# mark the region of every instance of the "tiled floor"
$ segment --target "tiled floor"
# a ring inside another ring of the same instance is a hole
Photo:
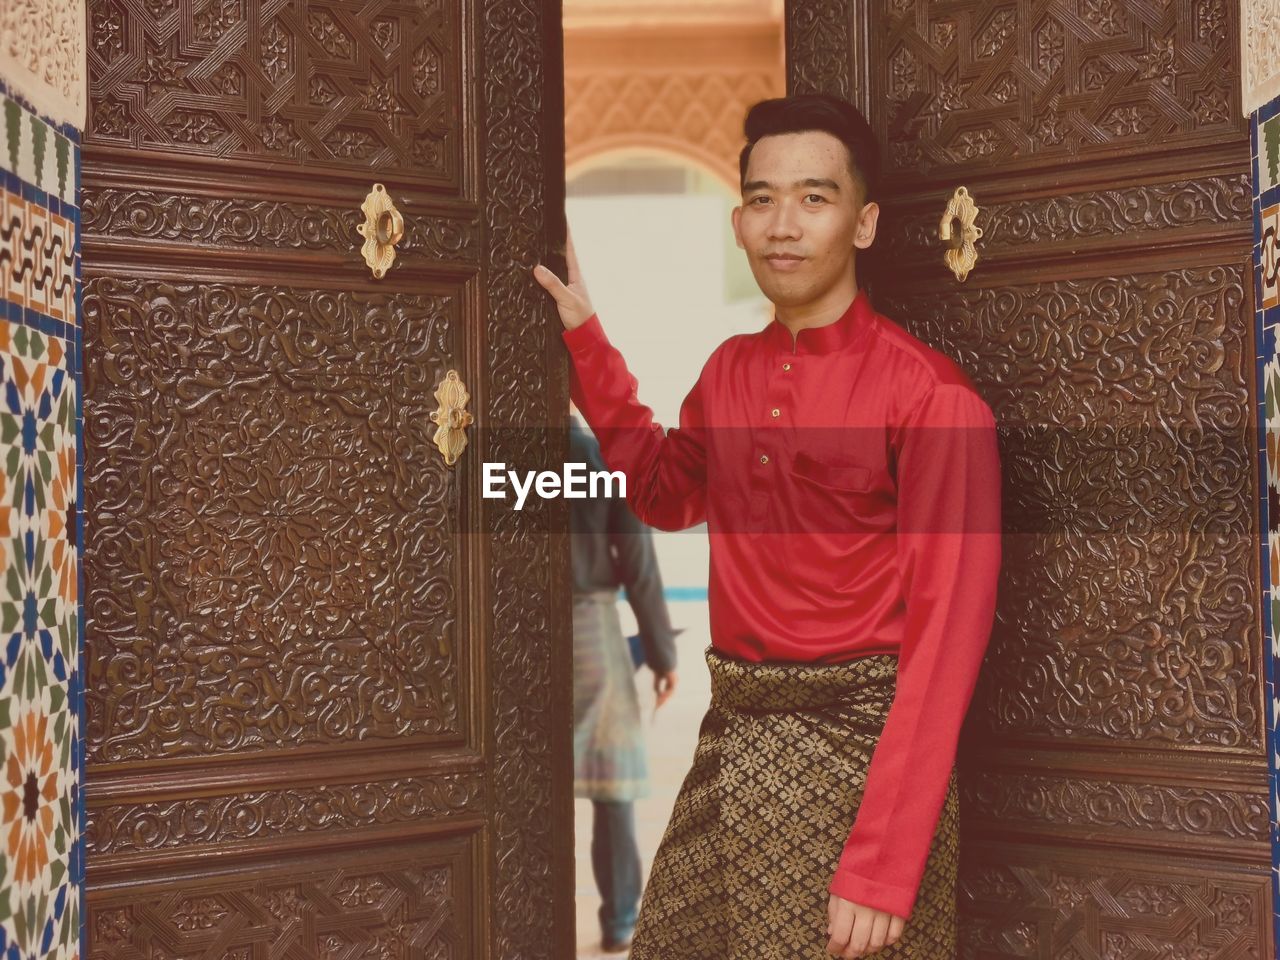
[[[700,723],[710,701],[710,680],[703,652],[710,641],[706,603],[680,602],[670,604],[671,619],[674,626],[687,628],[677,641],[679,648],[679,683],[676,693],[655,716],[653,709],[652,673],[644,667],[637,675],[646,734],[652,794],[636,803],[637,833],[646,876],[671,812],[679,787],[690,766]],[[616,960],[623,954],[600,954],[600,933],[597,915],[599,900],[590,865],[591,803],[584,799],[575,800],[576,826],[577,928],[578,958],[610,957]],[[634,620],[628,627],[629,610],[624,602],[621,609],[624,630],[634,629]]]

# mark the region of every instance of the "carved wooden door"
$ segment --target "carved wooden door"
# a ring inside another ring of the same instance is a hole
[[[1239,106],[1238,5],[1224,0],[1048,0],[973,2],[825,0],[790,4],[787,35],[791,90],[840,92],[868,109],[891,166],[871,294],[880,308],[961,362],[998,414],[1005,476],[1006,558],[996,631],[962,749],[964,828],[961,889],[964,958],[1274,957],[1270,932],[1269,849],[1259,584],[1257,437],[1251,386],[1254,363],[1248,130]],[[962,284],[943,265],[938,223],[956,187],[964,185],[978,205],[977,267]]]
[[[544,958],[570,956],[573,941],[568,568],[560,506],[501,512],[479,497],[480,463],[492,459],[542,470],[565,459],[559,424],[568,399],[554,314],[528,271],[563,234],[563,103],[559,4],[514,0],[88,0],[91,101],[83,174],[87,554],[87,955],[96,958]],[[374,182],[383,183],[406,222],[393,269],[377,281],[361,258],[360,205]],[[470,389],[470,443],[452,468],[433,444],[436,387],[452,369]]]

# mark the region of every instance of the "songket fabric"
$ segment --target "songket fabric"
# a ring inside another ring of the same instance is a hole
[[[648,879],[630,957],[640,960],[827,960],[828,886],[860,804],[869,764],[894,696],[899,658],[890,654],[871,655],[840,663],[754,662],[728,657],[708,646],[705,657],[711,674],[712,702],[701,724],[692,767],[684,780]],[[916,900],[899,941],[875,954],[878,960],[952,960],[956,951],[956,892],[959,800],[954,766]]]

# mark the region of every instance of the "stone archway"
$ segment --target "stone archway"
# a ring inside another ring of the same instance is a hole
[[[643,148],[671,154],[710,170],[737,191],[737,153],[742,142],[742,121],[748,107],[758,100],[786,94],[781,4],[748,0],[712,5],[694,3],[695,13],[686,16],[637,5],[634,10],[616,4],[604,5],[580,1],[565,6],[566,167],[571,169],[593,155],[622,148]]]

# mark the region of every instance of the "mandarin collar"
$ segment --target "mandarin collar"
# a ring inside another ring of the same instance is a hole
[[[833,322],[817,327],[804,328],[798,332],[793,343],[792,332],[775,317],[766,328],[768,341],[778,352],[801,354],[829,354],[858,344],[871,327],[873,311],[865,289],[859,288],[855,297],[842,315]]]

